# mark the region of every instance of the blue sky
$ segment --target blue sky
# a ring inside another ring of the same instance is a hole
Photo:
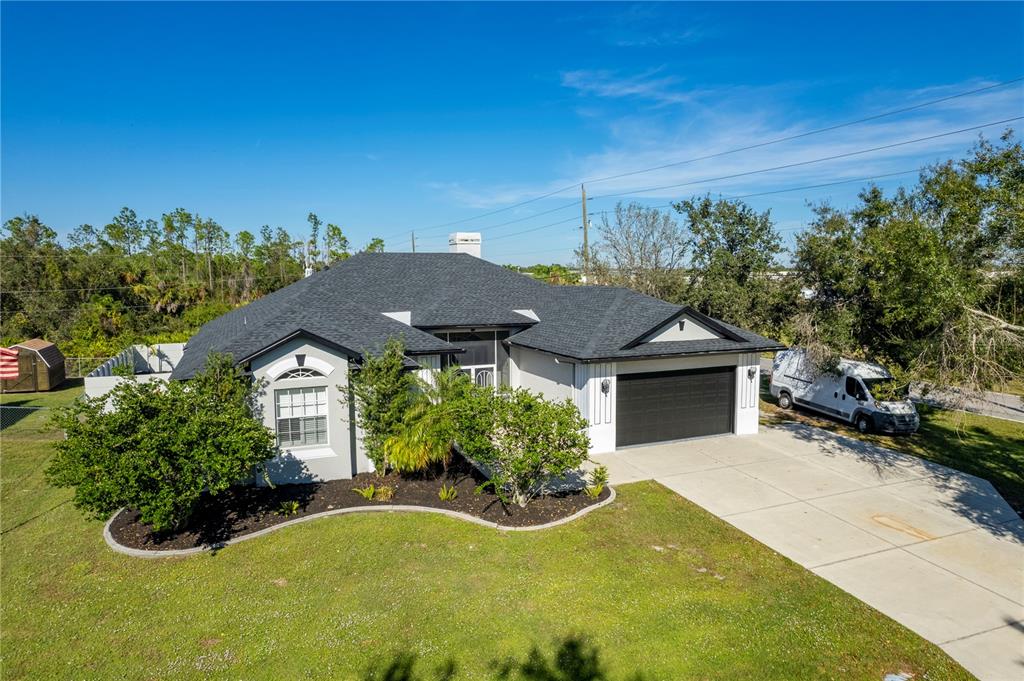
[[[1024,76],[1024,3],[838,4],[535,4],[2,3],[2,17],[2,218],[33,212],[63,234],[82,223],[104,225],[124,204],[154,219],[179,206],[213,218],[232,232],[268,224],[304,234],[309,210],[343,227],[357,245],[384,235],[390,250],[409,250],[409,231],[416,230],[421,250],[444,250],[449,230],[482,230],[486,258],[517,263],[567,261],[580,238],[576,189],[505,211],[508,206],[591,179],[669,163],[795,134]],[[591,211],[606,210],[639,188],[685,184],[634,196],[649,206],[706,192],[733,197],[911,170],[965,152],[979,133],[969,132],[842,159],[703,183],[697,181],[831,156],[1024,115],[1024,82],[787,143],[588,185],[591,200]],[[860,183],[750,197],[757,209],[770,208],[788,243],[809,218],[808,200],[850,205]],[[915,179],[913,173],[877,181],[887,189]]]

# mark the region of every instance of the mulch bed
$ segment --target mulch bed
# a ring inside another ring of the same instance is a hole
[[[538,525],[566,517],[606,499],[610,493],[607,487],[596,500],[578,491],[562,492],[537,497],[525,508],[504,505],[490,490],[477,495],[473,491],[485,478],[463,458],[457,457],[447,469],[411,478],[397,475],[358,474],[354,479],[268,487],[238,486],[216,496],[204,496],[187,528],[177,532],[157,533],[140,521],[138,512],[130,509],[122,510],[111,523],[110,532],[117,542],[130,548],[156,550],[179,549],[210,546],[294,519],[326,511],[363,506],[415,505],[463,512],[488,521],[518,527]],[[390,502],[367,501],[352,489],[369,485],[389,485],[395,491]],[[455,500],[441,501],[437,493],[443,484],[454,485],[459,492]],[[278,513],[283,502],[298,501],[299,512],[289,516]]]

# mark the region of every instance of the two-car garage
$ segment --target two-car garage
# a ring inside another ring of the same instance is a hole
[[[736,365],[638,373],[619,373],[617,379],[615,433],[615,446],[619,447],[735,432]]]

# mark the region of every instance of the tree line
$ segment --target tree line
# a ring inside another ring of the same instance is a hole
[[[704,196],[678,201],[669,212],[622,203],[600,221],[598,242],[584,260],[591,282],[623,285],[667,300],[688,305],[717,318],[809,349],[824,370],[842,356],[875,360],[887,364],[904,386],[916,380],[934,386],[955,386],[970,392],[996,387],[1024,375],[1024,151],[1010,130],[994,142],[981,138],[966,157],[925,167],[914,186],[887,194],[874,185],[862,189],[855,205],[845,210],[826,203],[812,204],[813,218],[797,236],[794,249],[786,250],[769,211],[758,212],[742,201]]]
[[[825,203],[812,205],[813,217],[787,250],[769,211],[759,212],[741,201],[700,195],[676,202],[670,212],[622,203],[600,221],[597,240],[576,271],[559,265],[516,268],[553,283],[578,284],[581,269],[588,283],[624,285],[782,340],[808,347],[824,366],[841,355],[882,361],[903,379],[977,390],[998,385],[1024,373],[1024,152],[1010,130],[995,142],[981,138],[968,155],[924,168],[915,185],[887,194],[874,185],[863,188],[855,205],[845,210]],[[302,278],[307,267],[319,268],[349,256],[353,249],[340,227],[309,213],[307,234],[297,238],[281,227],[239,232],[232,236],[216,222],[179,208],[155,219],[142,219],[126,207],[103,228],[83,224],[61,242],[54,231],[32,215],[7,220],[0,243],[0,342],[6,345],[36,336],[54,340],[68,356],[106,357],[134,343],[185,341],[205,321]],[[383,251],[383,240],[374,239],[360,250]]]
[[[218,222],[180,208],[162,215],[159,220],[142,218],[126,206],[102,228],[83,223],[62,242],[54,230],[32,215],[10,219],[3,226],[0,253],[0,340],[5,346],[37,335],[57,343],[68,357],[107,357],[132,344],[184,341],[203,323],[232,309],[300,279],[308,268],[318,269],[352,254],[352,246],[340,227],[308,214],[309,232],[299,238],[281,227],[262,226],[256,234],[245,229],[232,236]],[[385,245],[382,240],[374,237],[362,250],[381,251]]]

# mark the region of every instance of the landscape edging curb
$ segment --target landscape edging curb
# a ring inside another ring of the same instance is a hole
[[[221,549],[240,542],[260,537],[283,528],[329,516],[354,513],[391,512],[435,513],[501,531],[532,531],[548,529],[569,523],[595,510],[611,503],[616,497],[615,489],[608,485],[609,495],[607,499],[582,509],[565,518],[538,525],[518,527],[500,525],[462,512],[439,508],[411,505],[371,506],[362,506],[330,510],[294,519],[244,535],[211,545],[183,549],[145,550],[128,547],[117,542],[110,531],[110,527],[113,521],[124,509],[119,509],[106,522],[103,529],[103,537],[110,548],[117,552],[134,557],[147,558],[156,558],[193,555]]]

